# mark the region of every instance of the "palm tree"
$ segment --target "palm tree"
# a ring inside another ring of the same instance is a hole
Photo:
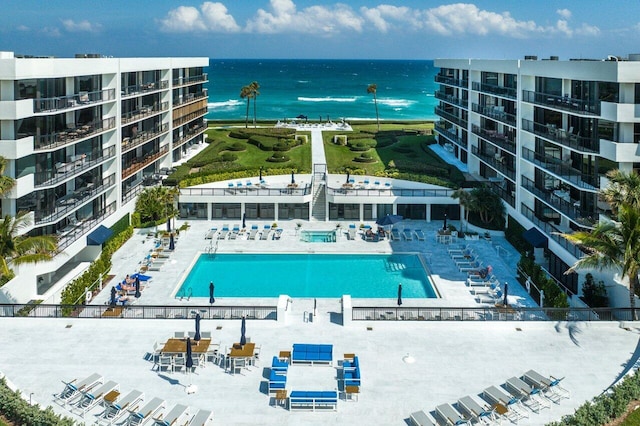
[[[257,96],[261,93],[257,90],[261,87],[257,81],[253,81],[249,86],[251,90],[253,99],[253,110],[254,114],[253,121],[254,127],[256,127],[256,106]]]
[[[608,186],[600,191],[602,198],[610,204],[615,214],[619,205],[625,203],[636,207],[640,207],[640,175],[634,171],[627,173],[616,169],[608,172],[606,177],[610,180]]]
[[[377,84],[369,84],[367,88],[367,93],[369,94],[373,94],[374,102],[376,113],[377,126],[377,130],[380,131],[379,112],[378,113],[377,98]]]
[[[7,162],[5,158],[0,156],[0,195],[5,195],[12,189],[15,184],[15,180],[13,178],[4,175]]]
[[[246,85],[241,88],[240,97],[243,99],[247,99],[246,115],[245,122],[245,128],[248,128],[248,116],[249,112],[250,100],[251,99],[253,95],[252,90],[250,85]]]
[[[459,188],[452,193],[451,197],[455,199],[459,199],[459,203],[464,209],[464,219],[465,223],[468,223],[469,217],[469,213],[476,210],[476,202],[475,198],[470,191],[468,191],[462,188]]]
[[[54,257],[58,250],[56,238],[50,235],[38,236],[30,236],[23,233],[24,229],[28,228],[31,224],[29,217],[27,212],[20,212],[14,217],[7,215],[0,222],[0,277],[10,277],[14,274],[10,267],[24,264],[44,262],[50,260]]]
[[[470,193],[472,200],[470,204],[473,211],[478,212],[481,221],[486,224],[490,223],[499,217],[503,217],[505,213],[505,208],[501,198],[489,188],[483,185],[483,187],[475,188]]]
[[[614,268],[619,269],[623,277],[629,277],[629,294],[632,319],[636,320],[635,307],[635,290],[638,286],[638,274],[640,270],[640,211],[634,206],[623,201],[618,207],[618,222],[610,221],[600,221],[591,232],[580,231],[569,234],[561,234],[564,238],[586,250],[586,255],[579,259],[566,273],[570,273],[582,268],[595,268],[599,270]]]

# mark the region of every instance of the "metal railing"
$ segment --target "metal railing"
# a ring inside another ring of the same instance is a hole
[[[485,106],[474,103],[472,105],[472,111],[483,115],[492,119],[497,120],[510,126],[515,127],[516,125],[516,115],[509,113],[504,111],[503,107],[499,106]]]
[[[139,132],[135,137],[123,137],[122,144],[122,153],[127,152],[155,138],[168,131],[168,123],[157,123],[157,126],[155,130],[151,130],[143,131]]]
[[[517,89],[515,88],[508,87],[485,83],[476,82],[472,82],[472,90],[477,91],[494,94],[495,95],[512,99],[516,100],[517,96]]]
[[[41,135],[35,139],[34,150],[38,151],[56,148],[65,145],[78,142],[92,136],[96,135],[101,132],[115,128],[116,121],[114,116],[90,122],[81,126],[76,126],[65,130]]]
[[[396,197],[450,197],[454,191],[449,189],[403,189],[390,187],[374,188],[337,188],[327,187],[327,195],[340,196],[362,196],[383,197],[387,197],[391,196]]]
[[[482,152],[475,146],[472,146],[472,153],[486,163],[499,172],[507,176],[511,180],[515,183],[515,170],[509,167],[509,160],[503,163],[505,155],[498,158],[503,158],[503,161],[496,159],[495,154],[490,154]],[[512,168],[514,166],[511,164]]]
[[[436,122],[434,127],[435,131],[457,145],[461,148],[467,150],[468,148],[466,142],[452,131],[446,128],[442,122]]]
[[[122,180],[124,180],[131,176],[135,173],[151,164],[159,158],[168,153],[168,145],[165,145],[157,151],[148,153],[142,158],[134,158],[135,162],[131,162],[127,164],[123,165],[122,176]]]
[[[165,111],[169,109],[169,103],[165,101],[160,103],[154,103],[153,105],[142,107],[134,111],[126,112],[122,113],[121,117],[123,124],[127,124],[132,122],[138,120],[157,114],[160,112]]]
[[[582,152],[593,153],[599,153],[600,147],[599,139],[592,137],[584,137],[574,134],[570,134],[566,131],[562,132],[555,128],[526,119],[522,119],[522,129],[536,135],[560,144],[577,150]]]
[[[49,112],[63,110],[82,106],[103,101],[115,100],[115,89],[105,89],[92,92],[80,92],[76,94],[55,97],[43,98],[38,98],[34,99],[34,106],[33,108],[35,113],[44,112]]]
[[[60,252],[84,235],[95,226],[103,222],[105,219],[116,211],[116,203],[115,201],[97,214],[90,218],[82,221],[69,233],[61,236],[58,239],[58,251]]]
[[[55,167],[54,169],[36,173],[34,181],[36,189],[37,188],[54,185],[73,176],[81,174],[108,159],[115,157],[115,146],[111,146],[99,151],[86,154],[86,158],[74,161],[68,169],[66,167]]]
[[[121,89],[121,96],[131,96],[139,94],[168,88],[168,80],[158,81],[145,83],[136,85],[126,86]]]
[[[198,100],[209,97],[208,96],[208,91],[209,90],[205,89],[203,91],[195,93],[190,93],[185,96],[174,99],[173,104],[174,107],[189,103]]]
[[[452,85],[464,88],[468,88],[468,80],[458,79],[438,74],[434,76],[434,80],[439,83],[443,83],[445,84]]]
[[[584,254],[580,249],[580,248],[561,236],[563,231],[553,226],[549,223],[540,219],[533,210],[523,203],[521,205],[521,213],[538,227],[543,230],[546,236],[551,238],[563,248],[577,259],[580,259]]]
[[[223,306],[201,305],[138,305],[134,304],[125,306],[93,305],[20,304],[0,304],[0,317],[62,318],[66,317],[89,318],[103,318],[107,319],[118,318],[151,319],[181,319],[194,317],[199,313],[203,319],[234,320],[244,318],[251,320],[277,320],[277,306]]]
[[[632,308],[584,308],[572,307],[568,308],[514,307],[507,307],[360,307],[352,307],[352,320],[357,321],[627,321],[632,320]],[[640,308],[636,308],[636,318],[640,312]]]
[[[468,99],[463,99],[456,97],[457,96],[447,94],[441,91],[436,91],[435,93],[435,97],[440,100],[442,100],[449,103],[454,104],[461,107],[466,108],[467,106]]]
[[[182,77],[175,79],[172,80],[173,86],[179,86],[196,83],[199,82],[203,82],[207,81],[208,77],[208,73],[202,73],[204,74],[187,77]]]
[[[496,131],[484,129],[477,125],[472,124],[472,133],[475,134],[509,152],[515,155],[516,153],[516,146],[515,141],[511,140],[507,134],[503,133],[499,133]]]
[[[445,110],[441,107],[437,106],[435,109],[435,113],[449,121],[450,121],[457,125],[466,129],[469,122],[463,118],[457,116],[451,112]]]
[[[600,101],[594,102],[589,102],[568,96],[564,96],[527,90],[523,90],[523,102],[526,102],[568,111],[576,112],[589,115],[600,115]]]
[[[533,163],[542,168],[546,171],[552,173],[558,177],[558,178],[585,190],[597,191],[596,186],[600,175],[588,174],[583,173],[569,165],[564,165],[561,159],[545,155],[522,146],[522,158]]]
[[[307,184],[303,187],[265,187],[257,185],[252,185],[248,186],[244,185],[241,187],[215,188],[180,188],[180,195],[189,196],[303,196],[311,194],[312,186]]]

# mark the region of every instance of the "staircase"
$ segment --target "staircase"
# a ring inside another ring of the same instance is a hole
[[[311,220],[320,221],[326,221],[326,186],[324,181],[315,180],[314,183],[312,205],[312,209]]]

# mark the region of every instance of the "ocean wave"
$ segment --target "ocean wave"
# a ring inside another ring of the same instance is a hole
[[[382,98],[377,100],[379,104],[391,107],[397,108],[408,107],[416,103],[416,101],[405,99],[396,99]]]
[[[243,104],[243,102],[239,100],[234,100],[230,99],[230,100],[218,102],[210,102],[207,104],[209,109],[232,109],[237,107]]]
[[[346,98],[324,97],[320,98],[312,97],[298,97],[297,99],[298,101],[307,102],[355,102],[357,98],[357,97]]]
[[[297,83],[301,83],[302,84],[307,83],[310,81],[308,80],[297,80]]]

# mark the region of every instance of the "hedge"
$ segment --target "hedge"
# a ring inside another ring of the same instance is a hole
[[[528,275],[538,288],[544,292],[545,305],[556,308],[565,308],[569,307],[568,299],[562,288],[558,286],[555,280],[548,277],[546,273],[539,264],[535,263],[532,251],[528,257],[523,255],[518,263],[518,269]],[[525,277],[520,274],[519,271],[517,278],[520,284],[525,285]]]
[[[39,405],[31,405],[23,399],[18,391],[13,391],[8,387],[4,378],[0,379],[0,414],[10,421],[17,425],[59,426],[70,426],[75,424],[74,420],[64,417],[62,417],[53,412],[52,408],[41,409]]]

